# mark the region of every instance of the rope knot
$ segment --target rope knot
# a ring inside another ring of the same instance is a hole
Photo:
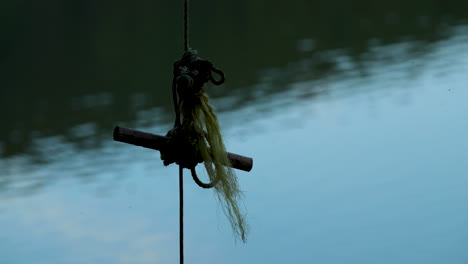
[[[175,62],[173,72],[177,87],[177,93],[181,101],[189,102],[190,101],[204,93],[203,88],[204,84],[210,81],[217,86],[225,82],[224,72],[214,67],[211,61],[202,59],[197,56],[197,51],[193,50],[189,50],[184,53],[181,59]],[[213,72],[217,73],[221,77],[217,81],[213,76]]]
[[[200,153],[199,146],[200,137],[192,131],[186,126],[177,126],[170,130],[166,135],[169,139],[165,147],[160,151],[163,162],[165,166],[175,163],[185,168],[192,169],[199,163],[203,162],[203,158],[202,158]]]
[[[180,165],[180,174],[183,168],[189,168],[195,182],[202,188],[214,188],[218,198],[231,224],[233,230],[245,243],[247,228],[244,217],[238,205],[238,201],[242,198],[242,193],[239,188],[235,174],[229,166],[230,164],[223,141],[218,121],[213,109],[203,88],[205,84],[210,81],[217,86],[225,81],[224,72],[214,67],[212,62],[200,58],[194,50],[187,49],[180,59],[173,64],[173,81],[172,86],[173,100],[176,117],[174,127],[166,134],[169,138],[167,145],[161,151],[161,158],[166,166],[174,162]],[[204,163],[210,182],[206,183],[201,182],[196,173],[195,168],[197,164],[202,162]],[[218,74],[220,79],[213,78],[213,73]]]
[[[194,170],[197,164],[203,162],[204,160],[200,151],[200,142],[206,140],[207,134],[202,126],[196,121],[202,102],[201,97],[205,95],[203,87],[206,82],[210,81],[218,85],[224,83],[224,73],[214,67],[212,62],[199,58],[196,50],[189,50],[183,54],[181,59],[175,62],[173,66],[173,94],[174,104],[176,111],[176,120],[174,126],[166,135],[169,139],[166,145],[161,151],[161,158],[166,166],[173,163],[180,165],[184,168],[191,169],[195,180],[200,186],[207,188],[204,183],[199,181]],[[212,75],[213,71],[221,76],[220,80],[215,80]],[[181,115],[183,118],[181,123]]]

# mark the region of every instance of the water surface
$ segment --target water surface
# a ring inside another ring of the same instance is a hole
[[[466,263],[468,259],[467,205],[468,109],[468,76],[468,10],[462,1],[449,3],[416,1],[402,5],[395,3],[376,6],[367,1],[324,3],[294,0],[286,5],[278,1],[203,1],[192,3],[191,45],[227,73],[227,84],[208,88],[212,103],[218,112],[229,151],[254,157],[254,168],[250,173],[238,172],[251,229],[248,244],[236,243],[212,192],[200,189],[186,177],[186,262],[195,263]],[[131,4],[123,1],[66,3],[49,1],[38,2],[2,3],[2,29],[8,41],[2,43],[0,57],[1,81],[0,98],[3,121],[0,129],[0,263],[178,263],[178,196],[177,167],[163,167],[157,152],[114,142],[111,135],[114,125],[128,126],[162,135],[170,128],[173,118],[170,89],[172,64],[182,53],[181,3],[156,1]]]

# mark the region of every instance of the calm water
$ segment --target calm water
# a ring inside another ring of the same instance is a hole
[[[382,3],[378,6],[369,1],[338,1],[326,3],[311,1],[203,1],[192,2],[191,45],[227,73],[226,85],[208,88],[212,103],[218,111],[228,150],[255,158],[251,173],[237,172],[243,190],[251,230],[247,244],[235,242],[228,223],[211,191],[199,189],[188,176],[185,183],[186,263],[468,263],[468,139],[468,4],[462,1],[422,1]],[[151,1],[134,4],[127,1],[11,1],[0,5],[2,40],[0,44],[0,109],[3,113],[0,134],[0,263],[178,263],[178,183],[176,166],[164,167],[157,152],[112,141],[112,129],[117,124],[163,135],[170,128],[173,117],[170,92],[172,64],[182,53],[182,1]]]

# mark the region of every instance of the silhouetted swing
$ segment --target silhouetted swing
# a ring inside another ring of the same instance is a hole
[[[188,0],[184,0],[184,45],[185,51],[181,59],[175,62],[173,66],[173,78],[172,87],[174,110],[176,115],[174,126],[165,136],[161,136],[121,127],[115,127],[113,136],[115,140],[160,151],[165,166],[174,163],[179,164],[180,240],[180,263],[184,263],[183,250],[183,168],[189,169],[195,182],[202,188],[214,188],[225,213],[230,221],[233,232],[246,243],[247,226],[244,216],[239,209],[238,202],[242,197],[233,168],[248,171],[252,170],[253,162],[252,158],[226,152],[220,130],[218,121],[209,102],[204,90],[205,83],[210,82],[216,85],[221,85],[225,80],[224,73],[215,67],[212,62],[197,57],[197,52],[189,48],[188,39]],[[211,182],[205,184],[198,178],[195,168],[197,164],[203,162]],[[214,78],[213,73],[217,74],[219,79]]]

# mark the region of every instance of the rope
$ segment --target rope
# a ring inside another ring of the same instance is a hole
[[[195,167],[191,169],[191,174],[193,179],[198,186],[205,189],[209,189],[214,187],[219,182],[220,178],[218,177],[214,178],[216,179],[209,183],[203,183],[198,177],[196,173]]]
[[[180,264],[184,264],[184,250],[183,239],[184,235],[183,230],[184,232],[183,225],[183,168],[180,164],[179,167],[179,227],[180,231],[179,236],[180,260]]]
[[[179,256],[180,264],[184,264],[184,245],[183,240],[184,236],[183,219],[183,169],[182,165],[179,165]],[[189,49],[188,36],[188,27],[189,17],[188,19],[189,0],[184,0],[184,48],[186,53]],[[176,125],[180,125],[179,109],[175,106],[178,105],[177,99],[173,99],[175,100],[174,104],[177,116],[176,121]],[[173,92],[176,92],[174,88],[175,83],[173,80]]]
[[[185,52],[181,60],[174,62],[173,80],[172,87],[174,108],[176,116],[174,127],[168,132],[169,140],[167,146],[161,150],[161,158],[166,166],[175,162],[179,165],[179,254],[180,264],[184,264],[184,248],[183,239],[184,235],[183,224],[183,167],[191,169],[192,178],[199,187],[206,188],[212,188],[217,185],[221,177],[212,174],[221,172],[214,168],[220,164],[227,164],[225,149],[221,137],[216,117],[213,113],[206,96],[202,104],[200,99],[203,94],[203,85],[209,81],[216,85],[222,84],[225,80],[224,73],[213,66],[212,62],[198,58],[196,51],[192,51],[189,47],[189,0],[184,0],[184,48]],[[238,224],[243,242],[245,240],[243,219],[237,207],[236,201],[239,191],[235,180],[230,182],[228,177],[233,175],[228,171],[221,171],[223,177],[223,191],[217,190],[218,196],[226,199],[228,215],[234,230]],[[214,139],[203,134],[203,126],[194,129],[194,113],[191,107],[199,107],[200,104],[204,106],[203,111],[206,118],[208,112],[215,135]],[[206,168],[212,182],[204,183],[199,179],[196,173],[195,166],[205,159]],[[206,145],[204,151],[200,151],[200,140],[206,140],[213,147],[213,141],[220,150],[212,149],[213,159],[208,152]],[[213,73],[217,73],[221,79],[217,80],[213,77]],[[210,161],[215,165],[212,167],[206,165],[206,161]],[[181,109],[185,117],[181,123]],[[226,181],[231,184],[225,188]],[[181,141],[181,136],[186,139]],[[219,139],[220,143],[215,139]]]
[[[172,89],[174,109],[176,116],[174,126],[166,135],[169,139],[166,145],[160,149],[161,157],[165,166],[175,162],[179,165],[179,182],[180,204],[179,218],[180,224],[180,239],[179,243],[180,249],[180,263],[183,264],[183,181],[183,168],[187,168],[191,170],[191,174],[193,179],[198,186],[206,189],[215,187],[222,178],[218,175],[214,176],[214,173],[220,173],[215,167],[212,157],[207,157],[214,153],[209,154],[207,144],[213,147],[213,143],[205,142],[211,140],[207,132],[203,131],[203,124],[197,111],[202,111],[205,119],[208,112],[211,113],[211,128],[218,126],[216,118],[212,112],[212,107],[207,103],[208,98],[204,94],[203,88],[204,84],[210,81],[217,86],[225,82],[224,72],[214,67],[213,62],[199,58],[196,52],[188,48],[187,23],[186,19],[185,36],[185,48],[188,49],[183,55],[182,58],[174,63]],[[203,162],[204,160],[211,182],[207,183],[202,182],[197,176],[195,168],[197,164]],[[223,188],[223,195],[229,195],[228,201],[233,201],[229,188]],[[222,161],[218,164],[228,164],[227,161]],[[235,217],[237,207],[233,207],[236,211],[231,214]],[[221,147],[225,152],[223,143],[217,147]],[[187,5],[188,0],[185,0],[186,6],[185,11],[187,12]],[[213,74],[218,74],[217,80],[214,78]],[[207,166],[205,162],[210,162],[211,165]],[[242,238],[244,241],[243,229],[242,229]],[[217,139],[222,140],[220,134]],[[204,147],[204,152],[199,149]],[[183,117],[183,122],[181,119],[181,114]],[[196,122],[193,118],[198,118]],[[215,135],[220,132],[214,132]],[[211,142],[217,142],[215,139]]]
[[[188,30],[189,16],[188,17],[189,9],[189,0],[185,0],[184,3],[184,48],[186,52],[189,50],[188,34]]]

